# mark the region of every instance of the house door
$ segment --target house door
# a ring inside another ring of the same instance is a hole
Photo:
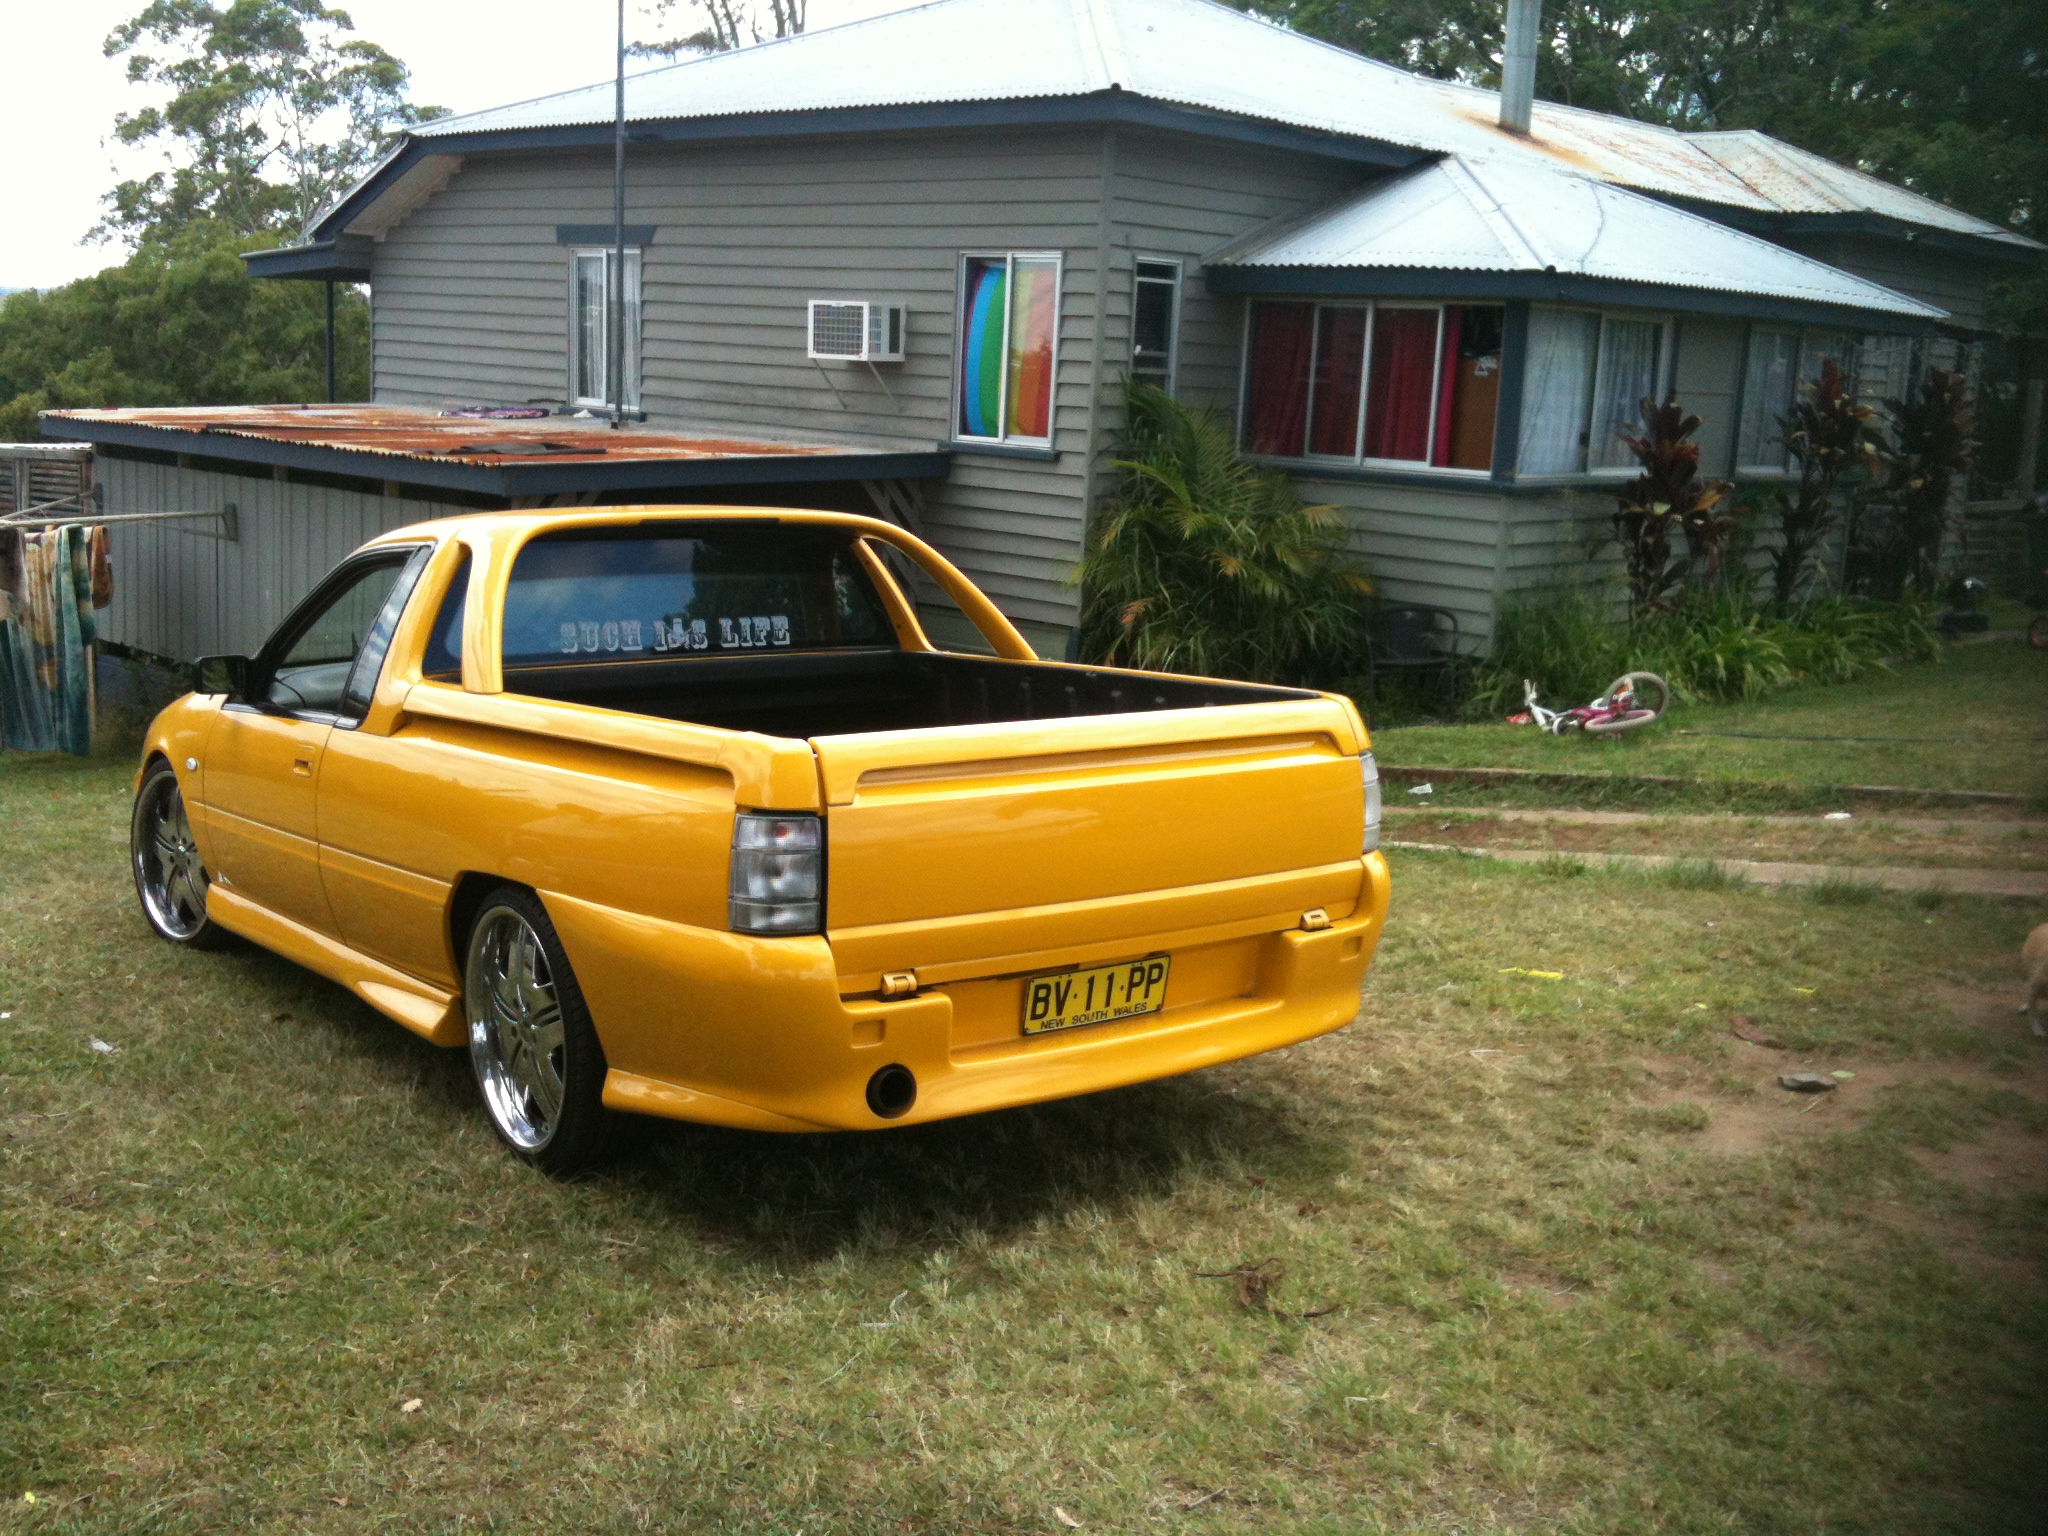
[[[226,703],[208,738],[203,787],[215,874],[236,892],[286,918],[331,935],[337,930],[323,889],[317,845],[316,796],[325,749],[338,721],[347,722],[350,676],[414,551],[408,548],[374,553],[347,561],[288,619],[255,660],[245,697]]]

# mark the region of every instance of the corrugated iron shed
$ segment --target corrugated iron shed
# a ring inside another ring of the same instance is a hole
[[[483,419],[416,408],[366,405],[269,405],[54,411],[41,415],[44,435],[110,445],[219,458],[512,497],[661,487],[922,478],[945,474],[950,455],[941,449],[908,445],[874,448],[830,444],[686,435],[610,427],[575,418]]]

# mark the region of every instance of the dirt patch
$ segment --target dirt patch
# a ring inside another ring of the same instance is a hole
[[[1879,1105],[1885,1089],[1946,1082],[1972,1088],[2012,1092],[2048,1104],[2048,1052],[2043,1052],[2014,1074],[1951,1058],[1913,1058],[1881,1062],[1827,1057],[1748,1044],[1730,1037],[1716,1062],[1655,1053],[1636,1058],[1645,1079],[1636,1100],[1653,1109],[1695,1104],[1710,1116],[1701,1139],[1709,1151],[1731,1155],[1751,1155],[1780,1140],[1858,1129]],[[1987,1128],[1980,1136],[1939,1153],[1916,1149],[1930,1171],[1953,1167],[1952,1180],[1988,1192],[2020,1192],[2023,1183],[1972,1185],[1969,1179],[2018,1181],[2021,1169],[2032,1166],[2048,1181],[2048,1137],[2010,1126]],[[1777,1082],[1782,1074],[1814,1071],[1828,1077],[1838,1070],[1854,1073],[1827,1093],[1807,1094],[1788,1091]],[[1964,1019],[2007,1027],[2014,1019],[1998,1015],[1998,1003],[1979,994],[1960,993],[1951,999]]]
[[[1575,813],[1552,821],[1537,813],[1432,817],[1407,810],[1389,824],[1395,836],[1476,849],[1523,849],[1581,855],[1623,854],[1817,863],[1847,867],[1904,865],[1937,868],[2037,871],[2048,869],[2048,833],[2034,822],[2003,829],[1996,824],[1927,823],[1911,826],[1880,820],[1834,823],[1743,816],[1616,817],[1593,820]]]
[[[2048,1189],[2048,1135],[2012,1125],[1993,1126],[1970,1141],[1956,1143],[1944,1149],[1917,1147],[1910,1149],[1916,1161],[1933,1176],[1978,1195],[2003,1199]]]

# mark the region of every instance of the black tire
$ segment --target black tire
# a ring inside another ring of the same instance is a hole
[[[488,1118],[502,1141],[519,1157],[552,1176],[566,1176],[597,1163],[611,1148],[620,1118],[602,1106],[602,1092],[608,1066],[573,969],[543,904],[531,890],[506,883],[483,897],[465,940],[464,1005],[472,1067]]]
[[[146,769],[131,811],[130,864],[140,906],[153,931],[167,942],[198,950],[220,949],[233,942],[233,935],[212,920],[207,910],[210,881],[193,839],[179,783],[170,762],[156,757]]]

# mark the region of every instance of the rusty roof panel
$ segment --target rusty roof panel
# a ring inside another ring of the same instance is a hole
[[[344,450],[349,452],[485,466],[508,466],[544,461],[554,464],[648,462],[777,456],[845,456],[896,450],[674,434],[591,425],[587,419],[498,420],[443,414],[418,408],[365,405],[267,405],[263,406],[152,408],[53,411],[47,417],[84,424],[126,424],[203,437],[242,437]]]

